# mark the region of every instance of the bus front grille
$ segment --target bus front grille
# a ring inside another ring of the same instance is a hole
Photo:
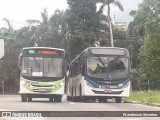
[[[91,90],[96,94],[120,94],[124,91],[111,91],[109,92],[105,91],[101,91]]]
[[[123,80],[111,80],[113,81],[109,80],[98,80],[94,81],[98,84],[103,85],[117,85],[125,81]]]
[[[53,87],[53,85],[31,85],[34,87]]]

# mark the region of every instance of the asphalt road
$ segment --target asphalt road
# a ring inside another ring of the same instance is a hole
[[[125,111],[130,114],[133,112],[131,111],[142,111],[144,112],[140,112],[140,114],[148,111],[149,114],[151,114],[150,111],[155,111],[160,112],[160,108],[158,107],[154,107],[137,104],[127,103],[116,103],[109,101],[111,102],[105,103],[100,103],[91,101],[83,103],[77,102],[69,102],[65,99],[65,95],[61,103],[47,102],[50,101],[46,98],[36,98],[31,102],[21,102],[21,100],[20,95],[0,95],[0,111],[56,111],[70,111],[70,114],[74,115],[78,113],[72,112],[75,111],[82,111],[80,112],[86,111],[84,115],[88,116],[86,115],[90,116],[90,114],[88,111],[94,111],[91,113],[92,115],[93,113],[94,117],[49,117],[40,117],[34,118],[36,117],[28,118],[23,118],[19,117],[9,118],[4,117],[0,118],[0,120],[22,120],[20,119],[27,120],[73,120],[119,120],[160,120],[160,117],[141,117],[137,116],[129,117],[121,117],[117,116],[113,117],[99,117],[101,115],[103,116],[105,113],[103,111],[110,111],[106,114],[113,116],[117,114],[118,113],[114,111]],[[97,113],[95,111],[102,111]],[[95,116],[98,114],[98,117]],[[139,114],[139,112],[138,113],[135,114]],[[82,115],[83,116],[83,112]]]

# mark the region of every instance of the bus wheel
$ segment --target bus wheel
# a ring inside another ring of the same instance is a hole
[[[23,102],[27,102],[27,96],[25,95],[21,95],[21,101]]]
[[[53,102],[53,97],[49,97],[49,102]]]
[[[116,103],[121,103],[122,99],[121,97],[116,97],[115,99]]]
[[[81,97],[75,96],[73,98],[72,96],[72,101],[75,102],[80,102],[81,101],[80,98]]]
[[[102,98],[98,98],[98,102],[101,103],[103,103],[103,99]]]
[[[79,90],[80,90],[80,94],[79,101],[81,102],[85,102],[85,99],[83,95],[82,97],[82,89],[81,84]]]
[[[87,100],[87,98],[86,100],[84,96],[80,96],[80,102],[86,102]]]
[[[98,98],[98,102],[101,103],[107,103],[108,99],[106,98]]]
[[[32,102],[32,97],[28,97],[28,102]]]
[[[62,95],[58,95],[54,97],[54,102],[61,102],[62,100]]]
[[[71,101],[73,99],[69,96],[67,96],[67,101]]]

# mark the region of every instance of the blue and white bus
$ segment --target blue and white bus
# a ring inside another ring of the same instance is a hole
[[[99,102],[105,102],[109,99],[115,98],[115,102],[117,103],[121,103],[122,97],[129,97],[130,91],[130,87],[131,83],[130,78],[130,58],[128,50],[124,48],[110,47],[89,47],[83,51],[70,63],[69,68],[69,78],[66,82],[66,88],[67,100],[70,101],[76,101],[93,100],[97,100],[97,98]]]
[[[21,94],[21,101],[24,102],[28,101],[32,101],[32,98],[49,98],[49,101],[61,102],[62,96],[63,94],[64,96],[64,92],[65,72],[65,51],[62,49],[46,47],[25,47],[27,48],[23,48],[21,55],[20,53],[19,61],[19,65],[21,70],[20,77],[20,89],[19,93]]]

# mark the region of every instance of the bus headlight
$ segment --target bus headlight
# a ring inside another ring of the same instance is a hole
[[[130,82],[126,83],[123,87],[124,88],[128,87],[129,83]]]
[[[86,83],[88,86],[93,88],[93,87],[90,83],[86,81]]]
[[[123,86],[123,84],[118,84],[118,88],[124,87]]]
[[[65,84],[62,82],[61,81],[60,86],[63,86]]]
[[[26,82],[22,80],[21,83],[23,86]]]
[[[99,85],[99,88],[102,88],[102,85]]]
[[[128,87],[129,83],[130,82],[127,83],[123,85],[124,84],[120,84],[119,83],[118,88],[124,88]]]

